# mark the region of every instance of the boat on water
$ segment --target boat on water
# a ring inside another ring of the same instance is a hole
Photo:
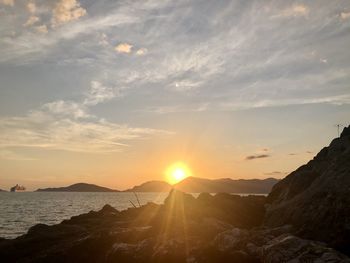
[[[17,184],[16,185],[10,188],[10,192],[22,192],[26,190],[27,189],[23,186],[21,186]]]

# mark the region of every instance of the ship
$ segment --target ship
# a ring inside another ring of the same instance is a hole
[[[26,190],[27,189],[23,186],[21,186],[17,184],[16,185],[10,188],[10,192],[22,192]]]

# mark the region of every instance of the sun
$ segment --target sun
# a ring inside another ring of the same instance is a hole
[[[187,165],[182,162],[177,162],[171,165],[170,165],[166,171],[166,173],[167,181],[171,184],[175,184],[179,182],[187,177],[191,176],[191,173]]]

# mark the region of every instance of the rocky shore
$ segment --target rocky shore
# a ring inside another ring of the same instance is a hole
[[[248,196],[244,197],[222,193],[213,196],[203,192],[197,198],[179,191],[172,190],[162,206],[150,203],[141,207],[118,211],[107,204],[102,210],[76,216],[57,225],[50,226],[39,224],[29,229],[28,233],[13,240],[0,239],[0,262],[70,262],[169,263],[185,263],[267,262],[274,263],[287,262],[292,263],[313,262],[317,263],[350,262],[350,197],[350,127],[344,129],[341,137],[333,140],[330,146],[324,148],[315,158],[289,175],[274,186],[268,197],[258,196]]]
[[[139,208],[133,208],[123,211],[118,211],[107,204],[102,210],[73,217],[57,225],[49,226],[41,224],[32,227],[27,234],[12,240],[0,240],[0,254],[1,262],[119,262],[123,263],[160,262],[168,263],[191,262],[303,262],[350,262],[348,257],[320,242],[302,239],[294,235],[295,231],[292,226],[285,225],[281,227],[269,228],[261,226],[264,216],[265,197],[255,196],[242,197],[228,194],[218,194],[214,196],[207,194],[201,194],[197,199],[191,195],[176,191],[171,191],[163,206],[150,203]]]

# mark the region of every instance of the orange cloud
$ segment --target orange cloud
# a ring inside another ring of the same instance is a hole
[[[273,18],[294,17],[302,16],[306,16],[309,14],[310,10],[308,6],[301,4],[297,4],[282,10],[283,11],[278,14],[271,17]]]
[[[340,16],[342,19],[346,19],[350,18],[350,12],[341,12]]]
[[[52,25],[55,26],[76,20],[83,16],[87,14],[86,9],[85,9],[81,7],[79,2],[75,0],[60,0],[56,5],[56,6],[53,10]]]
[[[36,12],[36,6],[35,2],[30,1],[30,2],[27,3],[27,7],[26,5],[28,11],[32,14]]]
[[[132,49],[133,46],[131,44],[125,43],[122,43],[118,44],[115,48],[115,50],[119,53],[130,53]]]
[[[14,6],[14,0],[0,0],[0,3],[4,5],[10,6]]]

